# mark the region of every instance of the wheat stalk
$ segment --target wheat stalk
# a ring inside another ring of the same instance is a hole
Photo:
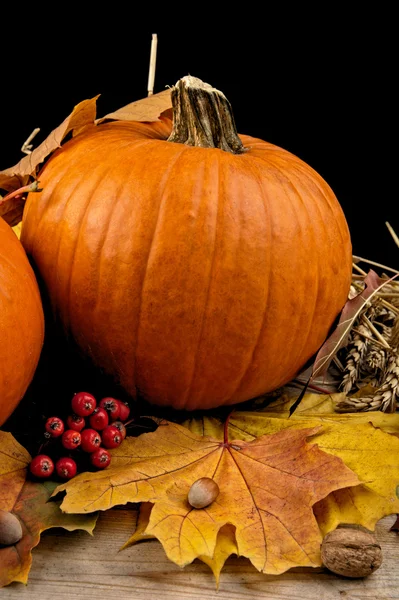
[[[347,354],[342,381],[339,387],[343,392],[348,393],[352,390],[359,376],[360,365],[365,354],[369,343],[369,337],[367,328],[363,325],[359,325],[356,332],[352,333],[352,340],[349,346],[349,350]]]
[[[338,358],[343,367],[339,389],[348,396],[336,405],[335,410],[340,413],[349,412],[361,412],[374,411],[393,412],[399,407],[399,312],[397,308],[399,304],[399,284],[396,280],[383,287],[383,298],[379,292],[363,309],[354,323],[350,335],[350,340],[346,347],[339,352]],[[363,282],[359,280],[359,273],[362,274],[362,269],[355,267],[349,297],[352,297],[365,288]],[[358,394],[365,385],[375,389],[372,393],[362,395]]]
[[[354,412],[381,411],[390,413],[395,412],[399,398],[399,354],[395,353],[388,358],[387,365],[384,374],[384,383],[378,388],[374,394],[356,398],[352,397],[348,397],[336,405],[336,412]]]

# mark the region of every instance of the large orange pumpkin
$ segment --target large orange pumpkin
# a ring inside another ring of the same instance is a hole
[[[44,333],[44,319],[40,295],[36,279],[25,252],[16,235],[1,217],[0,220],[0,426],[4,424],[23,396],[34,375],[42,349]]]
[[[310,166],[286,150],[256,138],[237,134],[229,104],[221,93],[191,77],[184,78],[173,88],[174,126],[166,120],[156,123],[106,122],[66,142],[47,162],[38,178],[43,191],[27,198],[21,240],[43,277],[53,308],[68,334],[94,363],[115,377],[132,397],[139,394],[151,403],[189,410],[237,403],[275,389],[289,381],[318,350],[347,298],[351,279],[352,255],[348,226],[340,204],[329,185]]]

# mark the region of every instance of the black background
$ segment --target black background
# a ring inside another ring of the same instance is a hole
[[[217,17],[211,5],[148,5],[147,14],[139,14],[136,5],[59,4],[53,6],[9,7],[3,12],[0,170],[12,166],[22,157],[20,146],[36,126],[42,128],[35,140],[36,146],[70,114],[75,104],[99,94],[97,117],[102,116],[146,95],[152,33],[158,33],[158,47],[154,92],[160,92],[186,74],[195,75],[223,91],[232,104],[238,131],[258,137],[290,150],[317,170],[331,186],[343,207],[351,231],[354,254],[399,269],[399,250],[385,224],[387,220],[399,235],[397,176],[397,36],[394,30],[396,19],[393,10],[360,4],[361,8],[342,9],[324,4],[322,11],[316,6],[282,4],[281,13],[267,5],[258,5],[263,11],[241,5],[229,6]]]

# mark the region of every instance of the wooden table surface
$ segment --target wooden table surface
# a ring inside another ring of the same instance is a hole
[[[222,571],[218,591],[212,572],[204,563],[197,561],[182,569],[167,559],[162,547],[157,540],[145,541],[127,549],[118,551],[134,530],[136,518],[136,510],[117,507],[101,513],[93,537],[82,531],[69,532],[59,529],[52,529],[43,533],[39,546],[33,550],[33,561],[27,586],[16,582],[0,590],[0,600],[52,600],[101,599],[134,600],[269,600],[384,600],[399,599],[399,534],[389,530],[395,520],[393,516],[379,521],[375,534],[383,550],[383,565],[366,579],[349,579],[337,576],[324,569],[294,569],[279,576],[261,575],[246,558],[230,557]]]

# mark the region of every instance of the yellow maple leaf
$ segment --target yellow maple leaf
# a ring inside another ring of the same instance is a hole
[[[235,534],[235,527],[229,524],[226,524],[219,530],[213,557],[199,556],[199,559],[210,567],[215,578],[217,588],[219,587],[220,575],[226,561],[232,554],[239,555]]]
[[[362,413],[348,413],[342,414],[330,412],[336,403],[341,400],[342,393],[327,395],[307,393],[293,415],[289,418],[289,410],[296,398],[283,395],[261,410],[255,411],[235,411],[229,422],[229,435],[241,439],[249,441],[267,433],[274,433],[287,428],[295,428],[324,426],[322,432],[315,438],[320,448],[341,458],[359,477],[366,484],[333,492],[313,508],[324,536],[340,523],[355,523],[373,530],[378,520],[385,516],[399,512],[399,501],[396,491],[399,481],[399,439],[399,414],[378,411]],[[221,420],[211,416],[202,418],[188,419],[183,423],[187,428],[198,433],[202,431],[215,436],[220,435],[224,425]]]
[[[273,433],[289,429],[315,427],[323,425],[323,430],[313,438],[320,449],[341,458],[350,469],[357,474],[363,485],[335,491],[315,505],[314,510],[323,535],[334,529],[341,523],[355,523],[373,530],[377,521],[386,516],[399,512],[399,499],[397,493],[399,482],[399,439],[395,433],[399,433],[398,415],[378,413],[372,415],[368,414],[338,415],[334,414],[312,415],[294,415],[289,419],[280,417],[280,413],[243,412],[234,413],[230,421],[230,431],[238,438],[249,440],[268,433]],[[387,431],[383,431],[380,423]]]
[[[142,502],[139,507],[137,521],[135,530],[133,534],[126,542],[121,548],[121,550],[125,549],[139,542],[144,541],[151,539],[156,539],[155,536],[147,533],[146,530],[149,523],[150,516],[153,505],[153,503],[149,502]]]
[[[232,554],[239,555],[235,535],[235,527],[228,524],[222,527],[218,533],[213,557],[203,556],[198,556],[199,559],[210,567],[214,575],[217,589],[219,586],[221,572],[226,561]],[[120,549],[122,550],[142,541],[146,541],[152,539],[156,539],[155,535],[148,534],[147,529],[149,522],[152,509],[154,505],[149,502],[142,502],[139,509],[135,532]]]
[[[343,424],[368,423],[370,422],[386,431],[395,435],[399,435],[399,413],[386,413],[381,411],[359,412],[347,413],[343,414],[334,412],[336,407],[347,395],[343,393],[325,394],[306,393],[298,407],[291,417],[290,416],[290,409],[297,397],[282,395],[264,408],[256,412],[278,415],[281,418],[291,418],[289,419],[307,418],[314,416],[320,417],[324,416],[330,421]],[[375,389],[370,386],[366,386],[353,395],[353,397],[359,396],[370,393]]]
[[[65,512],[81,513],[107,509],[115,505],[130,502],[152,502],[153,506],[146,532],[160,540],[169,558],[182,567],[199,557],[214,557],[218,533],[227,523],[235,527],[235,537],[239,555],[247,557],[260,572],[279,574],[294,566],[317,566],[321,564],[320,555],[321,534],[312,510],[313,505],[334,490],[360,484],[359,479],[340,459],[322,451],[307,439],[316,434],[319,428],[294,429],[263,436],[250,442],[240,440],[228,441],[225,436],[218,439],[208,436],[199,436],[173,422],[163,421],[155,432],[143,434],[137,438],[126,438],[120,447],[112,451],[112,466],[101,472],[83,473],[57,488],[54,493],[66,492],[61,507]],[[204,509],[194,509],[188,504],[187,495],[192,484],[201,477],[211,477],[219,484],[220,494],[210,506]]]
[[[26,479],[28,465],[31,459],[30,455],[15,439],[10,432],[0,431],[0,510],[11,512],[20,520],[23,536],[17,544],[10,546],[0,546],[0,588],[14,582],[27,583],[32,561],[32,549],[39,543],[41,533],[47,529],[55,527],[61,527],[70,531],[77,529],[83,529],[92,534],[97,518],[97,514],[87,515],[67,515],[60,510],[59,501],[48,501],[57,483],[49,481],[42,483],[30,481]]]

